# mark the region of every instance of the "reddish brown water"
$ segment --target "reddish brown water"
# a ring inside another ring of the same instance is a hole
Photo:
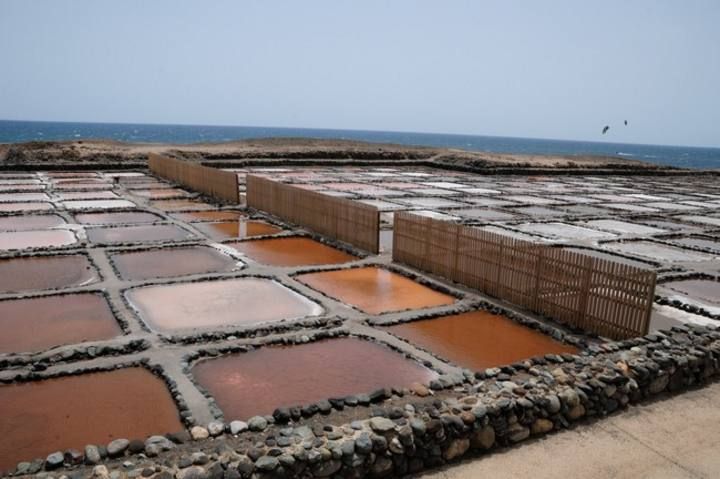
[[[245,218],[246,216],[239,212],[231,211],[194,211],[196,212],[177,213],[172,215],[173,217],[182,221],[193,222],[222,221],[236,221]]]
[[[209,204],[198,201],[180,199],[182,200],[160,200],[151,202],[151,206],[166,211],[198,210],[199,209],[212,209],[213,207]]]
[[[54,346],[107,339],[118,335],[122,332],[113,315],[104,297],[98,294],[84,293],[36,298],[0,301],[0,353],[30,351],[40,351]]]
[[[97,273],[86,256],[79,255],[63,255],[59,256],[44,256],[6,259],[0,260],[0,292],[14,292],[68,287],[86,284],[98,279]]]
[[[191,247],[189,248],[182,248],[162,249],[147,251],[123,253],[113,255],[112,259],[121,276],[125,279],[134,280],[165,277],[214,272],[222,272],[231,271],[237,263],[229,257],[211,248],[203,247]]]
[[[32,248],[45,248],[66,246],[77,242],[76,238],[72,232],[63,230],[36,230],[32,231],[0,232],[0,250],[18,250]]]
[[[203,223],[195,226],[212,238],[217,240],[232,239],[240,239],[257,236],[277,234],[281,229],[272,225],[258,221],[236,220],[238,221],[229,221],[213,223]]]
[[[61,217],[54,215],[20,215],[14,216],[0,217],[0,231],[26,231],[31,230],[53,228],[65,224],[65,222]]]
[[[108,228],[93,228],[87,229],[87,234],[88,238],[91,242],[98,243],[126,242],[161,241],[178,240],[187,239],[193,236],[189,233],[173,225],[147,225],[143,226],[123,226]]]
[[[296,266],[346,263],[357,258],[344,252],[308,238],[294,237],[285,238],[267,239],[227,244],[230,246],[258,262],[275,266]]]
[[[203,328],[230,325],[243,325],[297,318],[320,314],[321,308],[306,298],[271,280],[254,278],[242,278],[230,280],[188,283],[145,287],[132,290],[127,293],[128,299],[138,310],[142,319],[154,330],[163,331],[170,331],[187,328]]]
[[[181,431],[183,427],[179,420],[177,410],[164,383],[147,370],[140,368],[127,368],[113,371],[78,375],[19,384],[0,386],[0,468],[7,469],[14,467],[17,462],[45,456],[51,452],[72,448],[81,449],[88,444],[106,444],[116,438],[136,438],[143,439],[150,435]]]
[[[505,317],[481,311],[467,313],[407,323],[389,327],[388,331],[455,363],[461,366],[477,370],[504,365],[532,357],[547,354],[576,353],[578,349],[554,340],[547,336],[517,323]]]
[[[426,308],[452,304],[456,300],[453,297],[436,291],[403,276],[378,267],[366,267],[344,270],[340,270],[298,275],[296,279],[338,300],[354,306],[369,314],[379,314],[390,312]]]
[[[13,203],[0,203],[0,212],[13,212],[36,211],[48,211],[53,209],[52,204],[44,202],[15,202]]]
[[[340,338],[293,346],[279,346],[265,347],[248,353],[228,356],[200,362],[191,370],[198,383],[210,391],[228,420],[271,414],[276,407],[304,405],[331,397],[342,397],[354,394],[367,393],[382,387],[406,387],[415,382],[426,383],[436,377],[435,373],[391,350],[375,343],[352,338]]]
[[[94,213],[76,214],[75,219],[82,224],[104,225],[127,224],[150,223],[162,220],[162,217],[146,212],[113,212],[111,213]]]

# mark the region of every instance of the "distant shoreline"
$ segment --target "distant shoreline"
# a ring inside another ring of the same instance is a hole
[[[149,153],[159,153],[226,166],[262,163],[334,164],[381,163],[396,164],[415,163],[481,171],[503,169],[566,169],[587,171],[606,170],[619,172],[638,171],[672,171],[673,169],[633,159],[592,155],[535,155],[474,152],[454,149],[342,140],[329,140],[302,138],[276,138],[210,143],[179,144],[165,143],[130,143],[111,140],[91,140],[34,142],[0,144],[0,169],[41,168],[130,168],[144,167]]]

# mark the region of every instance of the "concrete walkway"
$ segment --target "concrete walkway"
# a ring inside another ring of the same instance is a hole
[[[715,478],[720,477],[720,382],[705,388],[628,409],[611,417],[556,434],[496,453],[421,475],[422,479],[527,478],[539,479],[548,478],[618,479]]]

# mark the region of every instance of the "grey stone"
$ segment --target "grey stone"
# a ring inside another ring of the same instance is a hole
[[[194,465],[204,465],[208,463],[210,459],[206,453],[199,451],[191,454],[190,459]]]
[[[98,447],[94,445],[87,445],[84,450],[86,464],[90,465],[94,465],[100,463],[102,459]]]
[[[223,433],[225,428],[223,422],[219,421],[213,421],[209,423],[207,427],[209,435],[214,436],[212,437],[218,436]]]
[[[150,457],[154,457],[158,455],[162,452],[170,450],[176,447],[174,443],[169,439],[163,436],[155,435],[157,436],[152,436],[147,439],[144,444],[146,456],[147,455]]]
[[[207,475],[203,467],[197,466],[193,466],[185,469],[180,470],[176,475],[176,479],[206,479]]]
[[[342,462],[338,460],[331,460],[324,462],[318,463],[313,469],[314,476],[319,477],[327,477],[332,475],[339,471],[342,466]]]
[[[235,420],[237,421],[232,421],[230,424],[230,430],[231,434],[236,435],[248,430],[248,424],[243,421],[239,421]]]
[[[520,424],[516,423],[509,428],[507,432],[509,440],[512,442],[519,442],[528,438],[530,434],[530,429]]]
[[[263,431],[268,425],[267,421],[264,417],[260,416],[255,416],[250,418],[248,422],[248,426],[251,431]]]
[[[493,427],[490,426],[486,426],[474,432],[471,438],[471,444],[473,448],[478,449],[488,450],[494,445],[495,441],[495,432]]]
[[[274,457],[265,455],[259,458],[255,463],[256,468],[262,471],[272,471],[276,469],[279,464],[279,460]]]
[[[561,405],[559,398],[556,395],[552,394],[547,398],[548,400],[547,409],[549,413],[554,414],[560,411]]]
[[[396,425],[392,420],[386,418],[380,417],[372,417],[369,422],[370,426],[375,432],[382,433],[386,433],[394,429]]]
[[[373,445],[370,435],[365,432],[359,435],[355,440],[355,449],[358,454],[368,454],[372,451]]]
[[[107,450],[108,456],[113,457],[117,457],[123,454],[129,446],[130,443],[128,439],[120,438],[112,441],[107,445]]]
[[[52,453],[47,456],[45,461],[45,465],[46,469],[50,470],[55,469],[63,465],[64,459],[64,454],[59,451]]]

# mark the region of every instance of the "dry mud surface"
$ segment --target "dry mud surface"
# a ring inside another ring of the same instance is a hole
[[[720,278],[720,259],[715,251],[720,185],[708,176],[492,176],[425,167],[237,167],[242,193],[247,172],[362,201],[381,202],[386,250],[373,256],[238,205],[221,205],[152,176],[146,171],[0,172],[0,312],[0,332],[12,330],[16,338],[0,342],[0,402],[15,413],[0,416],[0,470],[29,475],[96,477],[392,477],[416,472],[569,427],[575,421],[602,416],[662,393],[703,384],[720,373],[720,337],[717,306],[707,299]],[[496,300],[393,263],[388,249],[395,210],[449,217],[469,225],[630,262],[658,271],[659,282],[650,336],[619,342],[589,337]],[[49,315],[53,308],[75,311],[72,315]],[[93,391],[115,399],[93,401]],[[31,198],[24,194],[26,185],[38,187]],[[59,232],[73,241],[60,241],[48,232]],[[17,232],[33,241],[17,243]],[[152,421],[140,417],[151,410]]]

